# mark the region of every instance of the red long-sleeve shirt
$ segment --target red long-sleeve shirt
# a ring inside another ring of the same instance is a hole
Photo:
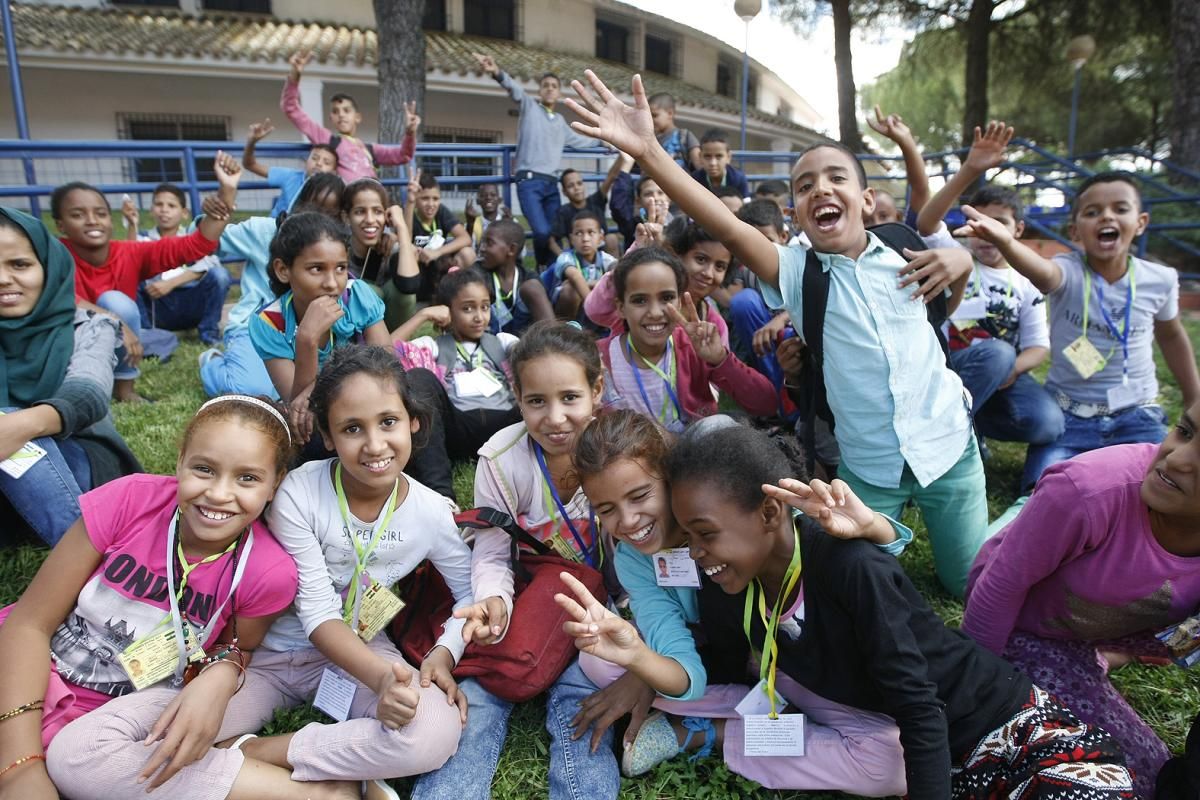
[[[59,238],[72,254],[75,262],[75,298],[95,303],[101,294],[115,288],[131,298],[136,298],[139,282],[182,264],[190,264],[216,251],[219,242],[209,240],[198,230],[186,235],[169,237],[153,241],[130,241],[112,240],[109,244],[109,259],[98,267],[85,261],[66,238]]]

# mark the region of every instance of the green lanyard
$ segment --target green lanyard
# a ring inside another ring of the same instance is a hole
[[[436,218],[429,223],[428,225],[418,217],[417,220],[418,223],[426,233],[432,235],[435,233],[441,233],[440,229],[436,226]]]
[[[482,345],[477,344],[476,349],[473,354],[468,353],[460,342],[455,341],[455,346],[459,355],[463,358],[469,368],[473,370],[483,366],[483,354]]]
[[[344,524],[344,531],[357,556],[343,611],[343,617],[349,623],[357,602],[360,579],[366,568],[367,560],[373,552],[387,527],[395,511],[400,479],[397,479],[379,522],[376,526],[369,544],[364,550],[350,531],[350,514],[341,478],[342,470],[340,460],[335,467],[334,479],[339,508]]]
[[[979,263],[975,262],[973,273],[974,278],[972,291],[968,295],[966,299],[973,299],[982,295],[982,279],[979,268]],[[1007,286],[1005,296],[1005,300],[1011,300],[1014,288],[1013,275],[1013,271],[1011,267],[1007,267]]]
[[[783,610],[783,604],[798,582],[802,573],[799,534],[794,522],[794,549],[790,563],[784,576],[783,587],[774,605],[771,618],[766,617],[765,589],[757,577],[748,588],[744,608],[744,630],[748,641],[753,645],[751,634],[751,615],[755,602],[754,598],[756,588],[758,595],[757,602],[759,615],[763,622],[766,630],[763,648],[760,657],[760,679],[765,680],[771,707],[770,718],[777,719],[775,686],[778,658],[777,634]]]
[[[626,341],[632,353],[653,372],[664,381],[665,387],[669,390],[664,393],[662,406],[659,412],[659,419],[664,425],[669,421],[673,403],[678,404],[674,399],[677,395],[677,359],[670,338],[667,343],[668,371],[665,372],[639,352],[633,342],[631,335],[626,334]],[[631,364],[640,389],[641,383],[638,363]],[[682,411],[679,409],[679,419],[683,420]]]
[[[514,288],[506,295],[502,292],[501,283],[497,275],[494,271],[492,274],[492,278],[495,294],[498,302],[502,303],[506,300],[511,300],[516,289],[516,281],[514,280]]]

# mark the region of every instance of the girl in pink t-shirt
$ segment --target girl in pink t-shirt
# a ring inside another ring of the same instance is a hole
[[[291,604],[297,585],[296,566],[258,520],[282,478],[292,450],[291,435],[281,414],[262,400],[227,395],[207,402],[187,426],[175,476],[131,475],[103,486],[80,497],[82,515],[59,542],[0,628],[0,726],[0,757],[4,790],[21,797],[93,796],[117,797],[165,784],[173,797],[202,784],[211,797],[232,797],[235,786],[284,798],[292,787],[289,771],[244,761],[240,751],[212,749],[222,727],[227,703],[240,687],[249,657],[274,618]]]

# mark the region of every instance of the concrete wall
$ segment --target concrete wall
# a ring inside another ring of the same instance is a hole
[[[595,9],[593,3],[583,0],[526,0],[517,12],[524,31],[523,43],[535,47],[587,55],[595,55]]]

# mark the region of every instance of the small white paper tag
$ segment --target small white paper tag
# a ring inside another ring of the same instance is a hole
[[[0,469],[14,479],[19,478],[46,455],[47,451],[32,442],[27,442],[8,458],[0,462]]]
[[[688,548],[682,547],[660,551],[654,555],[655,577],[658,586],[667,587],[687,587],[700,588],[699,576],[696,564],[690,557]]]
[[[805,732],[805,718],[803,714],[781,714],[774,719],[767,715],[752,715],[743,718],[744,736],[744,755],[749,756],[803,756],[805,752],[804,736]]]
[[[1124,381],[1107,390],[1107,404],[1111,413],[1138,404],[1139,400],[1137,389],[1133,382],[1126,383]]]
[[[342,722],[348,719],[357,687],[356,682],[333,669],[326,667],[324,671],[313,702],[314,706],[325,713],[338,722]]]
[[[771,707],[767,692],[766,680],[760,680],[735,707],[735,711],[743,717],[770,714]],[[776,703],[776,711],[780,712],[786,707],[787,701],[777,691],[775,695]]]
[[[962,300],[960,304],[951,316],[952,321],[956,323],[963,322],[975,322],[985,319],[987,316],[986,298],[979,296]]]
[[[475,371],[455,373],[453,377],[456,395],[459,397],[466,397],[479,396],[483,394],[482,386],[478,382],[475,376]]]

